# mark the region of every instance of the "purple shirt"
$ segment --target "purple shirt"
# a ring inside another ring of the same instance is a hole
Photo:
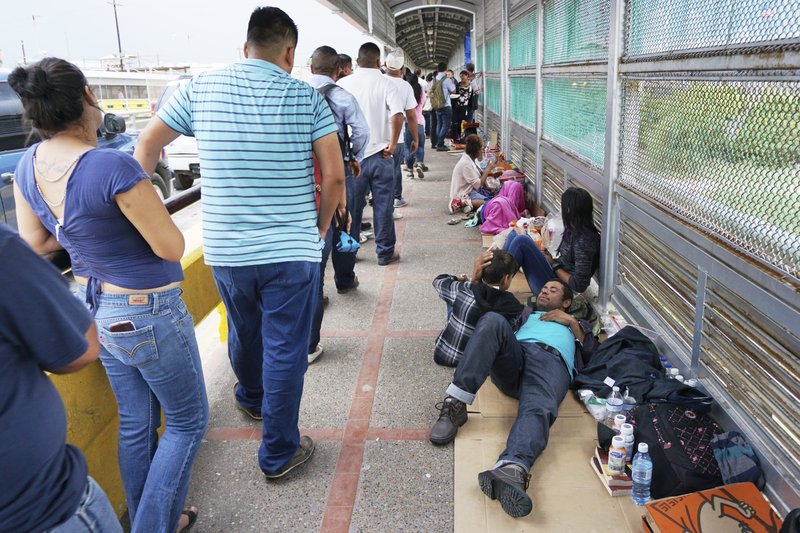
[[[159,287],[184,279],[180,263],[167,261],[157,256],[143,237],[118,207],[114,196],[128,191],[141,181],[149,178],[138,163],[129,155],[116,149],[92,149],[80,157],[68,182],[63,221],[57,220],[38,192],[34,175],[33,159],[38,143],[27,150],[17,165],[15,179],[22,193],[42,223],[57,239],[70,255],[73,272],[77,275],[135,290]]]

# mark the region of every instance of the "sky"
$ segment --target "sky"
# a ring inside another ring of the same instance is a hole
[[[333,46],[338,51],[355,56],[360,45],[367,40],[375,41],[315,0],[268,0],[264,4],[240,0],[118,0],[118,14],[123,53],[138,55],[141,65],[172,64],[226,64],[240,59],[250,13],[259,5],[273,5],[286,11],[298,25],[299,39],[295,60],[296,66],[304,66],[315,48],[323,44]],[[108,0],[4,0],[0,20],[0,56],[3,69],[11,69],[23,60],[21,41],[24,41],[28,63],[46,56],[57,56],[74,61],[95,60],[118,52],[113,8]]]

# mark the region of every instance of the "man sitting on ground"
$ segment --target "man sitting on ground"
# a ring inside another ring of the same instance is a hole
[[[520,269],[511,255],[501,250],[488,250],[481,253],[475,260],[471,281],[465,274],[458,276],[444,274],[436,277],[432,283],[441,298],[448,305],[448,318],[445,327],[436,339],[434,351],[434,360],[437,364],[455,367],[459,361],[479,319],[488,312],[498,313],[514,324],[519,319],[524,307],[512,294],[507,291],[513,277]]]
[[[573,377],[576,356],[587,359],[597,344],[588,324],[569,315],[564,311],[570,306],[573,295],[568,285],[558,278],[545,283],[536,300],[536,310],[529,315],[516,333],[504,317],[490,311],[480,319],[468,343],[441,406],[439,418],[431,430],[430,439],[433,444],[442,445],[453,441],[460,426],[467,422],[466,404],[471,404],[488,375],[502,393],[520,400],[517,417],[509,435],[505,449],[492,469],[479,473],[478,478],[480,489],[493,500],[498,499],[504,511],[514,518],[528,515],[532,509],[532,501],[526,492],[529,485],[531,467],[546,446],[550,427],[556,419],[559,405],[565,396]]]

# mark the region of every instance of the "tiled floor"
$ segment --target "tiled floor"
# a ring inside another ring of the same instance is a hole
[[[325,283],[330,301],[323,324],[324,355],[308,369],[300,416],[301,429],[316,439],[318,448],[312,460],[280,481],[266,483],[255,459],[261,435],[260,424],[246,417],[232,406],[233,377],[224,345],[207,349],[203,355],[212,419],[193,474],[188,502],[201,510],[194,532],[244,531],[404,532],[635,531],[637,518],[632,506],[607,496],[587,464],[593,449],[594,424],[578,403],[568,397],[551,434],[549,446],[536,465],[529,493],[536,503],[533,515],[516,521],[506,516],[496,502],[487,501],[477,485],[477,473],[491,466],[502,449],[516,410],[516,403],[488,385],[483,388],[454,446],[434,447],[427,442],[428,430],[438,414],[433,405],[442,399],[453,370],[433,364],[432,343],[443,324],[445,310],[430,284],[437,274],[469,272],[483,244],[477,229],[446,225],[451,216],[446,211],[450,174],[457,157],[435,152],[427,160],[430,169],[424,181],[406,181],[404,195],[409,202],[396,226],[401,262],[385,267],[377,266],[372,240],[361,250],[355,270],[361,282],[358,290],[339,296],[329,276]],[[524,278],[518,275],[512,288],[523,301],[528,295]]]

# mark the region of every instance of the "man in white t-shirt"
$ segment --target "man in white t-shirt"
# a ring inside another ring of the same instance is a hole
[[[399,254],[395,250],[396,237],[394,225],[394,173],[393,156],[402,127],[404,106],[393,83],[380,72],[380,47],[368,41],[360,47],[357,62],[359,68],[350,75],[339,80],[338,84],[355,97],[369,125],[370,137],[364,156],[361,175],[355,179],[355,207],[352,214],[352,231],[356,235],[360,230],[366,194],[371,190],[373,198],[373,220],[378,264],[384,266],[399,261]]]
[[[395,181],[394,202],[394,209],[406,206],[407,202],[402,196],[402,171],[401,167],[405,152],[405,146],[404,142],[406,127],[411,134],[413,141],[409,151],[416,152],[419,143],[417,121],[415,112],[417,105],[411,85],[403,79],[404,69],[404,54],[400,49],[388,54],[386,58],[387,77],[394,85],[403,104],[406,120],[403,129],[397,142],[397,146],[393,155],[394,161],[394,177]]]

